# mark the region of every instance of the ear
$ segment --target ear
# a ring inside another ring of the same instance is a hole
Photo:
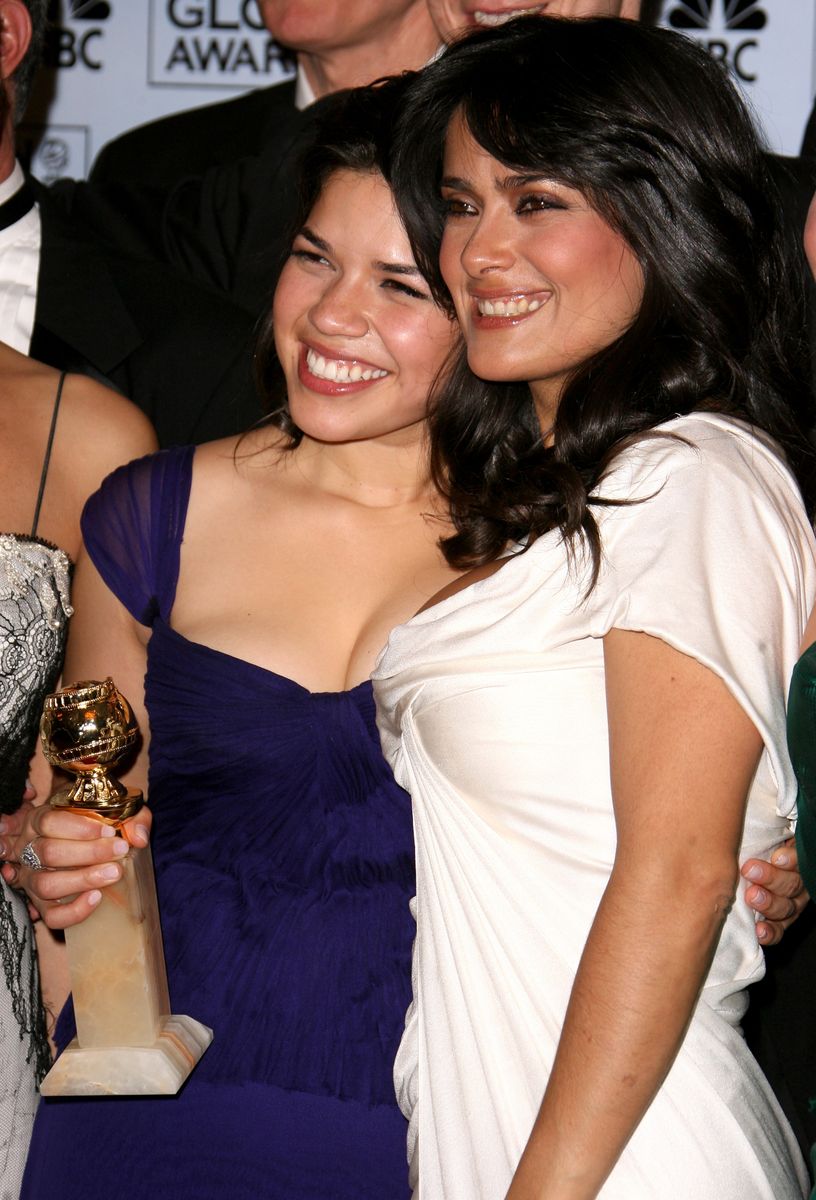
[[[816,279],[816,194],[810,204],[804,232],[804,243],[806,255],[812,272]]]
[[[28,50],[32,34],[31,20],[28,10],[22,0],[0,0],[0,75],[3,80],[9,80],[14,74]]]

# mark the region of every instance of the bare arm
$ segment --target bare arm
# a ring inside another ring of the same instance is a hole
[[[111,835],[113,831],[94,820],[43,806],[26,806],[14,817],[6,818],[0,854],[16,860],[27,841],[34,841],[37,854],[49,871],[32,871],[14,862],[3,867],[3,876],[11,885],[24,888],[51,929],[63,928],[85,918],[100,900],[99,889],[118,879],[122,871],[112,863],[126,851],[127,843]],[[78,561],[73,592],[75,615],[72,620],[64,668],[65,681],[111,677],[130,702],[144,738],[133,766],[121,778],[131,786],[146,789],[149,733],[144,704],[144,680],[147,631],[138,625],[107,587],[84,551]],[[147,845],[150,821],[149,813],[140,813],[128,823],[126,833],[132,845]]]
[[[612,785],[618,841],[614,867],[582,956],[549,1084],[537,1119],[508,1194],[508,1200],[593,1200],[663,1081],[678,1050],[735,891],[737,856],[748,789],[761,751],[760,735],[720,679],[702,665],[649,635],[614,630],[604,639]]]

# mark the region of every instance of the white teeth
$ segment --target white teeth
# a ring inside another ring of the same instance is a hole
[[[487,316],[512,316],[536,311],[544,303],[540,300],[523,298],[516,300],[512,299],[495,301],[477,300],[477,307],[480,314]]]
[[[477,10],[474,14],[474,19],[477,24],[484,26],[496,26],[501,25],[517,17],[527,15],[536,15],[542,11],[543,5],[515,9],[502,12],[485,12]]]
[[[306,353],[306,361],[309,372],[319,378],[336,382],[355,382],[383,378],[389,374],[386,370],[370,368],[365,370],[357,363],[350,364],[344,360],[328,360],[311,349],[307,348]]]

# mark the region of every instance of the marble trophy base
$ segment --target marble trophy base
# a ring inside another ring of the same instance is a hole
[[[152,1046],[115,1046],[80,1048],[76,1037],[63,1052],[41,1084],[40,1090],[43,1096],[173,1095],[178,1091],[212,1040],[212,1030],[190,1017],[173,1015],[160,1019],[158,1036]]]
[[[65,930],[77,1036],[60,1056],[40,1086],[44,1096],[76,1096],[176,1094],[212,1040],[212,1030],[191,1017],[171,1013],[150,848],[133,849],[121,860],[122,878],[103,890],[100,904],[86,920]]]

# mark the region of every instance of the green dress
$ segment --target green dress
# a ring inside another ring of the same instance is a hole
[[[796,838],[800,872],[812,897],[816,897],[816,642],[802,656],[794,669],[790,687],[787,730],[789,751],[798,782],[798,818]]]
[[[799,658],[792,676],[789,697],[787,729],[789,752],[798,782],[798,815],[796,839],[800,873],[811,896],[816,898],[816,642]],[[816,1145],[811,1150],[814,1173],[816,1177]],[[810,1200],[816,1200],[815,1186]]]

